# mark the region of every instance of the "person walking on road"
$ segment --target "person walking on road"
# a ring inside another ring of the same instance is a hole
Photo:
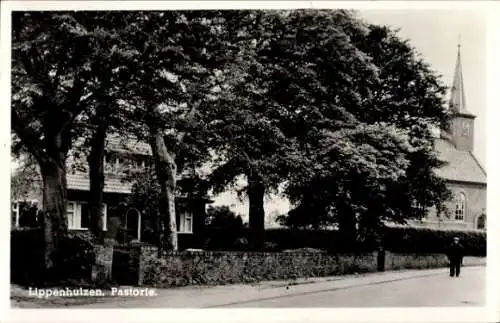
[[[464,248],[461,243],[460,245],[459,237],[454,237],[452,243],[449,247],[447,253],[448,258],[450,267],[450,277],[459,277],[460,275],[460,271],[464,254]]]

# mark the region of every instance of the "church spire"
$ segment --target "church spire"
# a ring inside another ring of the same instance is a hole
[[[475,116],[468,111],[466,107],[464,86],[461,61],[460,43],[459,41],[458,48],[457,59],[453,83],[451,91],[450,104],[450,108],[453,114],[450,121],[451,139],[458,151],[467,151],[472,152],[474,149],[474,122]]]
[[[460,48],[461,50],[460,35],[459,40],[457,48],[457,59],[455,68],[455,72],[452,86],[451,91],[451,95],[449,105],[450,103],[450,108],[454,113],[461,114],[471,115],[471,113],[467,110],[466,106],[465,95],[465,91],[463,81],[463,77],[461,59],[461,55]]]

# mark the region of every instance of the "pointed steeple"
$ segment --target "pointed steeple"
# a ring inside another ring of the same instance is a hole
[[[451,139],[457,150],[473,152],[474,148],[474,122],[475,116],[470,113],[467,109],[465,99],[465,92],[462,71],[460,47],[460,43],[459,41],[457,59],[453,83],[451,91],[450,104],[450,108],[453,114],[450,121],[450,129]]]
[[[468,115],[472,115],[467,109],[466,105],[465,96],[465,91],[464,86],[462,69],[460,47],[461,49],[460,38],[459,40],[457,51],[457,58],[453,83],[451,90],[450,103],[450,108],[454,113],[459,114]]]

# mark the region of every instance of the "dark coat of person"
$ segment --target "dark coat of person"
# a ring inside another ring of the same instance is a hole
[[[448,247],[447,254],[448,258],[451,263],[461,263],[464,256],[464,249],[463,245],[458,242],[454,242]]]

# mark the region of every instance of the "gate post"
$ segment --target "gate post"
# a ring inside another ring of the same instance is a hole
[[[112,277],[113,248],[113,244],[105,244],[103,245],[96,245],[94,250],[95,254],[95,263],[92,267],[92,281],[97,282],[102,282],[102,280],[111,281]]]
[[[380,273],[381,272],[385,271],[385,251],[381,246],[378,251],[377,258],[377,269]]]

